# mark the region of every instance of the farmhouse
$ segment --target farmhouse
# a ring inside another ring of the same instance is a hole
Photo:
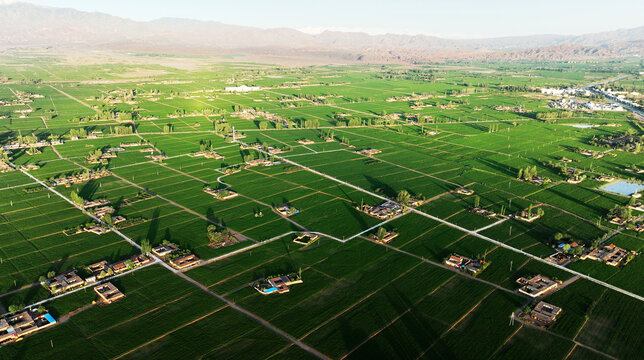
[[[215,198],[221,200],[226,200],[234,198],[238,196],[239,194],[231,190],[227,189],[215,189],[207,188],[203,191],[211,195]]]
[[[455,254],[445,260],[445,264],[448,266],[467,271],[471,272],[475,276],[486,268],[488,263],[482,260],[473,259],[463,256]]]
[[[293,240],[293,242],[299,244],[304,245],[308,245],[315,241],[315,240],[319,239],[319,235],[311,233],[302,233]]]
[[[618,266],[626,259],[629,254],[637,254],[634,252],[629,252],[629,251],[616,246],[612,244],[598,248],[595,249],[589,253],[581,256],[582,259],[589,259],[598,261],[603,262],[611,266]]]
[[[564,266],[568,264],[572,261],[573,256],[570,254],[562,252],[557,252],[544,259],[547,261],[551,263],[559,265]]]
[[[456,191],[458,194],[467,195],[465,196],[473,195],[474,193],[474,191],[470,189],[463,187],[461,187],[456,190]]]
[[[522,293],[534,298],[542,296],[547,293],[550,292],[558,287],[558,283],[551,279],[542,275],[536,275],[530,278],[526,278],[522,277],[515,281],[522,286],[518,291]]]
[[[94,209],[93,212],[95,216],[101,219],[107,215],[108,213],[110,214],[114,212],[116,210],[110,206],[102,206]]]
[[[552,324],[556,320],[557,316],[561,313],[562,309],[561,308],[543,301],[541,301],[529,312],[529,317],[533,320],[539,325],[546,327]]]
[[[83,208],[86,209],[95,207],[102,206],[106,205],[110,203],[110,201],[106,199],[98,199],[96,200],[84,200],[84,203]]]
[[[257,281],[253,287],[259,292],[264,295],[268,295],[273,293],[277,293],[281,294],[286,293],[290,291],[290,286],[303,283],[301,278],[298,274],[292,273],[287,275],[271,277]]]
[[[302,145],[310,145],[315,143],[314,141],[307,139],[300,139],[302,140],[297,140],[297,144],[298,143]]]
[[[201,261],[196,255],[192,254],[188,254],[170,260],[169,263],[171,265],[175,268],[179,270],[194,266],[200,263]]]
[[[379,154],[383,151],[376,149],[365,149],[361,150],[355,151],[355,153],[366,156],[371,157],[377,154]]]
[[[41,313],[34,312],[30,310],[27,310],[11,315],[5,318],[0,319],[0,344],[5,345],[19,340],[23,337],[45,329],[55,324],[56,322],[54,318],[47,312]]]
[[[260,159],[255,159],[247,161],[246,162],[247,166],[251,167],[258,166],[269,166],[273,165],[273,161],[272,163],[269,159],[259,158]]]
[[[102,302],[106,304],[110,304],[125,297],[123,293],[110,282],[106,282],[106,283],[98,285],[94,287],[94,292],[98,295]]]
[[[399,236],[399,234],[395,232],[387,232],[383,235],[385,236],[381,239],[379,239],[377,234],[372,235],[372,239],[375,241],[386,244],[390,242],[395,238]]]
[[[299,213],[299,210],[296,209],[290,206],[290,205],[286,203],[284,204],[278,205],[275,209],[276,211],[282,215],[286,216],[290,216]]]
[[[111,231],[109,228],[106,228],[101,225],[97,224],[92,224],[92,225],[84,227],[83,226],[83,231],[93,233],[97,235],[101,235],[107,233]]]
[[[146,155],[145,158],[147,158],[151,159],[155,161],[161,161],[167,159],[167,156],[163,154],[159,154],[155,155]]]
[[[92,264],[87,267],[88,269],[92,274],[94,276],[98,279],[99,279],[108,275],[107,274],[110,270],[110,268],[109,263],[105,260],[102,261],[94,264]]]
[[[602,175],[595,178],[596,181],[608,182],[611,182],[615,180],[615,178],[611,176]]]
[[[362,209],[358,209],[373,217],[380,219],[385,219],[390,218],[399,213],[403,211],[402,205],[393,201],[389,201],[382,204],[376,206],[362,205]]]
[[[177,248],[174,244],[170,243],[166,243],[168,244],[162,244],[151,249],[152,253],[160,258],[164,259],[165,258],[173,252],[177,250]]]
[[[224,156],[221,155],[214,151],[199,151],[192,154],[196,157],[202,156],[205,158],[219,160],[224,159]]]
[[[85,285],[85,281],[78,275],[76,270],[72,270],[67,272],[60,274],[44,282],[49,290],[52,294],[57,294],[65,292]]]

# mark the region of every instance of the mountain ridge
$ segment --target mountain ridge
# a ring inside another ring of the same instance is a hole
[[[385,62],[408,62],[429,61],[433,59],[488,58],[543,58],[544,54],[550,54],[552,59],[588,57],[608,57],[644,55],[644,27],[578,35],[547,34],[479,39],[448,39],[427,35],[410,35],[394,34],[372,35],[360,32],[325,31],[318,34],[309,34],[292,28],[276,28],[264,29],[248,26],[227,24],[220,22],[167,17],[148,21],[136,21],[98,12],[86,12],[68,8],[59,8],[19,2],[0,5],[0,45],[5,47],[18,46],[50,46],[71,45],[120,50],[126,43],[128,48],[135,48],[139,45],[147,49],[187,48],[209,52],[243,50],[251,53],[255,52],[279,54],[313,54],[320,51],[337,53],[338,58],[346,59],[355,56],[355,60]]]

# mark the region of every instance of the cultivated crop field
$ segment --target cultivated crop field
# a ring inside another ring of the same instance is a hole
[[[644,217],[638,198],[602,191],[602,185],[620,180],[643,184],[644,160],[640,150],[611,147],[599,140],[644,135],[643,121],[627,111],[563,111],[550,105],[558,97],[542,93],[541,88],[581,87],[595,81],[631,74],[641,66],[636,59],[574,64],[554,62],[477,63],[400,66],[343,66],[281,67],[202,56],[193,69],[168,65],[182,57],[166,57],[162,65],[142,56],[136,66],[117,61],[72,66],[26,51],[0,57],[0,311],[8,317],[25,309],[48,311],[57,321],[54,326],[0,347],[0,359],[78,358],[137,359],[283,358],[523,359],[635,359],[644,352],[640,339],[644,297],[641,223]],[[520,291],[517,279],[536,275],[552,279],[557,287],[535,297]],[[540,300],[563,309],[552,324],[537,323],[529,314]],[[71,271],[84,277],[82,287],[56,292],[49,287],[56,275]],[[102,301],[94,290],[109,280],[125,297],[112,303]],[[625,254],[614,266],[591,258],[606,246],[617,247]],[[128,268],[97,278],[87,266],[103,261],[112,266],[121,261]],[[448,265],[449,256],[460,256],[485,265],[478,272]],[[299,280],[269,291],[260,286],[278,275]],[[641,75],[615,84],[627,88],[641,89]],[[189,254],[200,260],[183,268],[173,262]],[[176,247],[168,256],[150,249],[170,243]],[[133,255],[149,255],[149,264],[129,264]],[[545,259],[557,253],[568,260],[558,265]]]

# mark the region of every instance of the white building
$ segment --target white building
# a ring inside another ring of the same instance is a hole
[[[256,86],[251,86],[241,85],[243,86],[227,87],[226,86],[225,91],[228,92],[242,92],[259,91],[260,89],[260,87]]]

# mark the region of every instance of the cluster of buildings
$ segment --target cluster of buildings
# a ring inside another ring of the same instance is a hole
[[[84,278],[79,275],[77,270],[71,270],[57,275],[42,282],[42,285],[49,290],[52,295],[56,295],[76,289],[86,285],[92,284],[99,280],[112,275],[119,274],[132,269],[146,265],[154,261],[152,258],[146,255],[141,254],[110,264],[106,260],[93,264],[89,265],[86,269],[89,275]]]
[[[479,207],[471,207],[467,209],[473,213],[478,215],[483,216],[490,218],[494,218],[500,215],[494,211]]]
[[[363,204],[361,208],[359,206],[358,210],[363,212],[370,216],[377,218],[382,220],[390,218],[398,214],[403,212],[403,206],[397,202],[389,201],[382,204],[373,206]]]
[[[445,265],[456,268],[463,271],[469,272],[473,275],[477,275],[485,269],[489,264],[485,261],[478,259],[473,259],[460,255],[454,254],[445,260]]]
[[[265,166],[271,166],[279,164],[281,162],[272,161],[268,159],[262,158],[257,158],[259,159],[254,159],[245,161],[246,167]]]
[[[509,106],[499,105],[493,108],[498,111],[508,111],[516,113],[526,113],[527,111],[525,107],[521,105],[517,106]]]
[[[0,345],[6,345],[20,340],[24,337],[43,330],[56,324],[56,320],[46,311],[40,312],[29,309],[5,317],[0,319]]]
[[[593,94],[588,90],[580,88],[573,88],[569,87],[567,88],[540,88],[542,94],[560,96],[590,96]]]
[[[91,180],[95,180],[112,175],[109,171],[105,170],[100,170],[98,171],[89,171],[78,174],[62,177],[56,178],[51,181],[51,185],[54,187],[59,186],[63,186],[70,187],[71,185],[83,183]]]
[[[35,142],[20,142],[16,141],[2,146],[1,149],[4,150],[13,150],[29,148],[39,148],[48,146],[53,145],[58,145],[63,144],[63,140],[58,140],[46,141],[43,140]]]
[[[189,252],[181,251],[175,244],[171,243],[166,243],[152,248],[152,253],[167,262],[173,267],[178,270],[183,270],[201,263],[201,259],[195,255]]]
[[[564,98],[552,101],[547,105],[551,108],[558,109],[573,110],[596,111],[626,111],[623,107],[614,103],[607,102],[603,103],[588,101],[580,101],[573,99]]]
[[[195,152],[191,155],[198,157],[202,156],[205,158],[210,159],[221,160],[225,157],[212,150],[208,150],[210,151],[201,151]]]
[[[611,266],[615,266],[625,265],[633,257],[638,253],[634,251],[629,251],[619,247],[613,244],[609,244],[611,245],[602,246],[580,256],[582,260],[589,259],[599,261]]]
[[[233,93],[244,92],[258,91],[262,89],[261,88],[257,86],[250,86],[242,85],[240,86],[235,86],[225,87],[224,91]]]
[[[520,285],[519,292],[534,298],[541,297],[553,291],[558,287],[560,283],[545,276],[541,275],[537,275],[530,277],[521,277],[515,281]]]
[[[290,291],[290,286],[303,283],[300,274],[292,273],[287,275],[277,276],[270,277],[256,281],[253,286],[255,290],[264,295],[267,295],[275,293],[282,294],[286,293]]]
[[[284,127],[288,127],[289,123],[287,119],[281,116],[268,112],[260,110],[252,109],[243,109],[242,111],[236,112],[231,115],[233,117],[238,117],[245,120],[253,120],[259,118],[267,120],[271,122],[277,123],[281,123]]]
[[[629,106],[636,108],[642,108],[638,103],[627,98],[628,95],[635,97],[641,96],[641,94],[637,92],[629,92],[631,93],[625,92],[614,91],[609,88],[607,89],[601,88],[595,90],[599,92],[610,98],[612,98]]]
[[[117,158],[118,154],[115,152],[108,151],[104,152],[101,152],[100,155],[93,153],[87,156],[85,161],[89,164],[106,164],[109,159],[113,158]]]

